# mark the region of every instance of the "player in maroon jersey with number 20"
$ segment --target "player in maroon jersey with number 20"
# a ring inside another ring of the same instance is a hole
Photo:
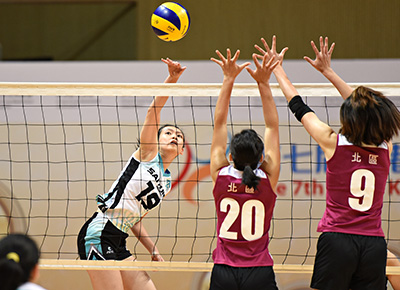
[[[313,41],[311,44],[316,56],[315,60],[305,57],[308,62],[325,76],[337,89],[344,100],[340,110],[341,127],[338,134],[329,126],[320,120],[317,116],[303,101],[283,70],[281,58],[274,73],[294,115],[323,150],[327,161],[326,184],[326,209],[317,229],[321,233],[318,242],[311,287],[315,289],[332,290],[386,290],[386,277],[385,273],[387,252],[386,243],[381,225],[381,213],[385,188],[389,171],[390,161],[389,157],[392,149],[391,138],[399,133],[400,125],[400,113],[394,104],[380,92],[361,86],[354,90],[335,73],[330,65],[334,44],[328,47],[328,38],[320,38],[320,52]],[[260,52],[272,56],[277,55],[275,49],[269,49],[264,41],[265,50],[259,48]]]
[[[210,290],[225,289],[249,290],[258,289],[273,290],[277,289],[273,267],[273,260],[268,250],[269,238],[268,233],[276,198],[274,190],[278,182],[280,167],[279,132],[279,122],[278,115],[269,84],[269,79],[273,69],[277,64],[274,57],[265,56],[260,64],[254,54],[253,58],[256,68],[255,72],[247,67],[248,71],[258,84],[262,104],[265,123],[264,142],[254,130],[248,129],[234,135],[230,144],[230,155],[233,165],[228,160],[226,155],[227,145],[227,117],[232,89],[236,77],[249,63],[237,65],[236,61],[239,55],[239,50],[231,59],[231,53],[228,48],[226,58],[217,50],[220,60],[211,59],[222,67],[224,75],[223,82],[215,110],[210,169],[214,187],[213,192],[217,215],[217,246],[213,253],[214,266],[212,271]]]

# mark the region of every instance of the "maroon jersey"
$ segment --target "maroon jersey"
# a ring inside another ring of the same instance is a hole
[[[381,215],[383,200],[390,164],[389,151],[386,142],[377,147],[361,147],[351,144],[344,136],[339,134],[337,141],[337,146],[334,154],[331,159],[327,161],[326,186],[327,190],[326,197],[326,210],[318,226],[318,231],[323,232],[336,232],[372,236],[385,236],[381,227]]]
[[[256,190],[248,187],[241,183],[242,171],[237,170],[232,166],[228,166],[221,169],[214,186],[213,192],[217,214],[217,246],[213,253],[213,259],[215,264],[223,264],[235,267],[273,266],[273,261],[268,249],[269,239],[268,233],[276,199],[276,195],[265,172],[260,169],[254,170],[254,173],[261,178]]]

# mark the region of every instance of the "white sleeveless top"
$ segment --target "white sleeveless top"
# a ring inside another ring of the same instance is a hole
[[[164,173],[163,164],[160,154],[157,154],[151,161],[143,162],[138,161],[133,154],[116,181],[112,185],[108,193],[97,196],[97,201],[99,209],[103,212],[116,227],[125,232],[126,232],[144,216],[149,211],[157,207],[165,196],[171,189],[171,174],[167,169]]]

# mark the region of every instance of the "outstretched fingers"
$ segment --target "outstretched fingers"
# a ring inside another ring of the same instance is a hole
[[[320,45],[320,51],[321,53],[325,53],[325,55],[327,51],[326,46],[327,48],[327,37],[324,42],[324,39],[321,35],[319,39]]]
[[[330,48],[329,45],[329,41],[328,37],[322,38],[324,37],[320,36],[320,54],[321,53],[325,55],[332,55],[335,45],[335,43],[332,43]],[[319,52],[315,44],[312,42],[313,49],[316,54],[318,54]]]
[[[311,41],[311,46],[315,54],[315,60],[312,59],[306,56],[303,57],[304,59],[312,65],[315,66],[317,61],[321,56],[323,54],[324,48],[324,44],[322,36],[319,38],[320,46],[320,51],[318,48],[314,42],[315,41]]]
[[[283,48],[280,54],[282,54],[283,57],[284,55],[289,49],[290,48],[286,47],[284,48]]]
[[[240,50],[237,50],[232,60],[232,61],[236,62],[239,57],[240,53]],[[228,48],[229,52],[229,56],[230,55],[230,51]]]
[[[161,61],[168,65],[168,70],[171,77],[175,78],[179,78],[186,69],[186,66],[182,67],[180,63],[178,61],[174,61],[169,58],[163,59],[165,58],[161,58]]]
[[[316,55],[320,52],[319,51],[317,47],[314,42],[315,41],[311,41],[311,45],[313,50]]]
[[[261,54],[261,56],[259,54],[259,58],[263,58],[261,57],[266,54],[267,52],[258,45],[256,43],[254,46]]]
[[[240,50],[237,50],[233,58],[232,59],[231,52],[231,51],[228,47],[227,52],[227,57],[225,58],[223,54],[218,50],[216,50],[216,54],[219,56],[220,60],[213,58],[209,58],[213,61],[219,64],[220,65],[226,64],[228,62],[236,62],[240,54]]]
[[[223,56],[219,50],[217,50],[215,51],[218,56],[219,56],[220,60],[216,59],[212,57],[211,60],[221,66],[226,62],[226,58]]]
[[[222,62],[226,62],[226,59],[223,55],[219,50],[216,50],[217,55],[218,55]]]
[[[256,69],[261,68],[261,66],[258,60],[258,55],[254,53],[253,52],[252,58],[256,67]],[[265,56],[265,55],[262,57],[262,58],[264,62]]]
[[[328,54],[331,56],[333,54],[334,46],[335,48],[335,44],[334,41],[331,45],[330,50],[329,48]]]
[[[240,65],[236,63],[240,55],[240,50],[236,50],[235,54],[232,56],[231,50],[228,47],[227,52],[227,54],[226,59],[217,49],[216,52],[220,59],[221,60],[219,60],[215,58],[211,58],[211,60],[219,65],[222,69],[225,77],[231,77],[236,78],[236,77],[243,69],[249,65],[250,65],[250,62],[246,62]]]
[[[241,71],[245,68],[249,66],[251,63],[249,62],[245,62],[247,63],[244,63],[240,65],[239,66],[240,71]]]
[[[312,65],[313,65],[313,60],[308,57],[309,56],[304,56],[303,59],[305,60]]]
[[[252,56],[256,68],[257,69],[253,70],[248,67],[246,68],[249,73],[257,82],[261,82],[268,81],[271,74],[273,70],[279,63],[275,56],[270,56],[266,53],[263,58],[262,63],[259,62],[257,54],[254,53]]]
[[[272,52],[276,52],[276,35],[273,35],[272,40],[272,50],[271,48]]]
[[[268,45],[268,44],[264,38],[261,38],[261,40],[264,46],[267,53],[270,54],[271,52],[271,50],[269,46]]]
[[[285,54],[289,49],[290,48],[286,47],[282,49],[280,53],[279,53],[277,58],[278,62],[282,63],[284,58]]]
[[[250,67],[246,67],[246,69],[250,75],[254,78],[255,78],[255,75],[256,71],[260,69],[261,67],[261,66],[257,58],[256,54],[253,54],[252,56],[254,63],[256,67],[255,71],[254,69],[253,71]]]
[[[231,51],[228,47],[227,50],[227,60],[231,60]]]
[[[263,56],[267,55],[270,57],[275,56],[275,59],[281,63],[282,63],[285,54],[288,49],[288,47],[283,48],[278,54],[277,49],[277,39],[275,35],[273,35],[272,39],[271,48],[263,37],[261,40],[265,48],[266,49],[264,49],[257,45],[254,46],[262,55],[257,54],[256,57],[261,60],[262,58],[263,60]]]
[[[319,71],[323,73],[326,70],[330,68],[331,59],[332,55],[335,45],[333,42],[329,48],[329,41],[328,37],[323,38],[325,37],[320,36],[319,39],[319,46],[320,44],[319,50],[316,45],[312,40],[311,42],[311,46],[315,54],[315,59],[311,59],[310,57],[304,56],[303,58],[315,68]]]
[[[272,56],[269,60],[267,64],[266,63],[266,67],[270,69],[272,72],[279,63],[279,60],[275,60],[275,56]]]

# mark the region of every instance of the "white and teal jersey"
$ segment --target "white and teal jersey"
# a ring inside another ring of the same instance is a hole
[[[157,207],[164,197],[171,189],[171,174],[167,169],[164,173],[163,166],[163,162],[159,153],[155,158],[147,162],[140,162],[132,155],[119,177],[113,184],[109,192],[102,195],[97,196],[98,207],[113,224],[122,231],[127,232],[136,223],[149,211]]]

